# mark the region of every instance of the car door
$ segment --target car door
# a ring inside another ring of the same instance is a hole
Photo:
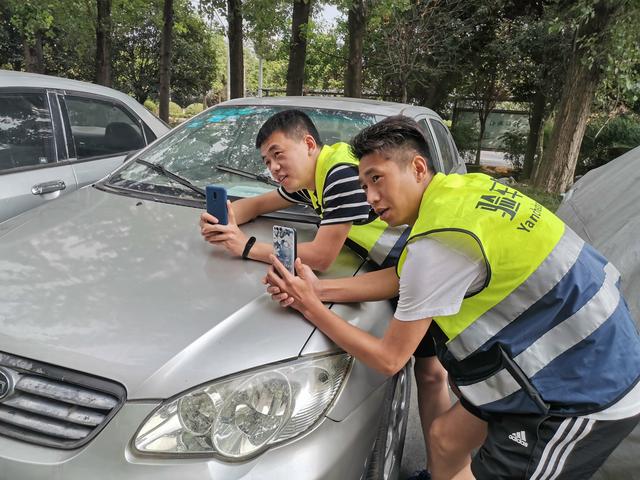
[[[123,104],[117,100],[95,95],[89,95],[72,92],[67,92],[63,97],[63,112],[72,140],[72,163],[79,188],[99,180],[121,165],[127,154],[143,147],[148,143],[148,128],[143,128],[143,122]]]
[[[446,126],[438,119],[434,118],[429,118],[429,122],[432,128],[440,153],[445,173],[465,173],[466,169],[463,162],[460,157],[452,137]]]
[[[54,98],[43,89],[18,89],[6,88],[0,90],[0,222],[27,210],[43,204],[77,188],[75,177],[72,167],[66,162],[65,147],[59,112]]]

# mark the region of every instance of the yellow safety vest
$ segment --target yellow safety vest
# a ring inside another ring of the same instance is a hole
[[[398,254],[401,246],[398,242],[402,233],[408,228],[407,226],[391,227],[385,222],[378,218],[368,223],[360,225],[352,225],[348,235],[349,239],[362,249],[368,253],[370,259],[379,266],[383,264],[395,247]],[[331,146],[323,146],[316,163],[315,178],[315,191],[307,190],[312,201],[314,209],[322,216],[324,209],[323,195],[327,174],[335,167],[341,165],[351,165],[358,166],[359,161],[353,154],[348,143],[339,142]]]
[[[602,255],[581,239],[558,218],[537,202],[483,174],[449,175],[436,174],[424,192],[417,221],[412,228],[407,244],[426,235],[466,255],[484,260],[487,274],[485,283],[481,291],[468,293],[457,314],[434,318],[447,337],[446,346],[440,343],[438,356],[465,398],[484,411],[514,413],[553,413],[561,415],[584,414],[600,410],[623,396],[640,378],[640,341],[637,330],[619,290],[619,272]],[[397,266],[399,275],[406,259],[406,245]]]

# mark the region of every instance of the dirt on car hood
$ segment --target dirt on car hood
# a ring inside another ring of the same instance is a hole
[[[14,354],[118,381],[126,387],[129,399],[166,398],[192,386],[236,372],[298,355],[313,330],[313,326],[294,311],[284,310],[270,300],[261,281],[268,265],[234,258],[203,241],[198,229],[199,209],[165,204],[112,194],[89,187],[42,207],[0,224],[0,350]],[[257,236],[259,241],[270,241],[273,220],[260,219],[246,226],[247,234]],[[352,275],[358,265],[357,257],[344,251],[331,275]],[[312,238],[315,226],[295,224],[301,241]]]

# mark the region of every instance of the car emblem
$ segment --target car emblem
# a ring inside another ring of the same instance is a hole
[[[8,396],[12,392],[13,388],[13,383],[11,375],[4,369],[0,369],[0,400],[1,400]]]

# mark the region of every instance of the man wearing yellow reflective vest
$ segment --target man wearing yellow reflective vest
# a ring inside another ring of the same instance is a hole
[[[217,225],[217,220],[206,212],[201,215],[200,226],[203,237],[212,244],[226,248],[232,255],[267,262],[273,250],[271,243],[255,243],[255,238],[248,238],[238,226],[262,214],[289,207],[293,202],[311,205],[322,219],[314,241],[298,244],[299,257],[314,270],[324,270],[332,264],[346,240],[355,249],[382,268],[388,270],[395,279],[395,266],[409,230],[406,225],[391,227],[372,212],[358,178],[358,160],[354,157],[348,144],[338,143],[331,146],[323,145],[316,127],[308,116],[300,110],[285,110],[272,115],[260,129],[256,138],[256,145],[273,178],[281,184],[280,189],[261,195],[232,202],[229,212],[229,225]],[[421,399],[420,417],[425,438],[434,418],[446,411],[449,405],[446,373],[436,356],[431,330],[418,345],[414,352],[415,360],[414,370],[418,394]]]
[[[619,289],[620,276],[615,267],[540,204],[482,174],[435,176],[423,154],[424,137],[416,123],[405,117],[391,117],[363,130],[351,143],[360,163],[360,177],[368,200],[380,217],[391,225],[408,224],[413,227],[398,264],[400,298],[397,310],[383,338],[378,339],[343,321],[324,306],[321,300],[352,301],[394,296],[398,283],[385,270],[349,279],[319,281],[299,259],[296,264],[298,276],[287,274],[277,260],[265,279],[273,299],[297,309],[340,346],[374,368],[391,375],[401,369],[433,320],[439,325],[443,337],[436,340],[439,355],[461,400],[433,423],[430,433],[433,479],[508,478],[551,479],[584,479],[590,477],[640,420],[640,337]],[[475,447],[480,449],[472,462],[469,455]]]

